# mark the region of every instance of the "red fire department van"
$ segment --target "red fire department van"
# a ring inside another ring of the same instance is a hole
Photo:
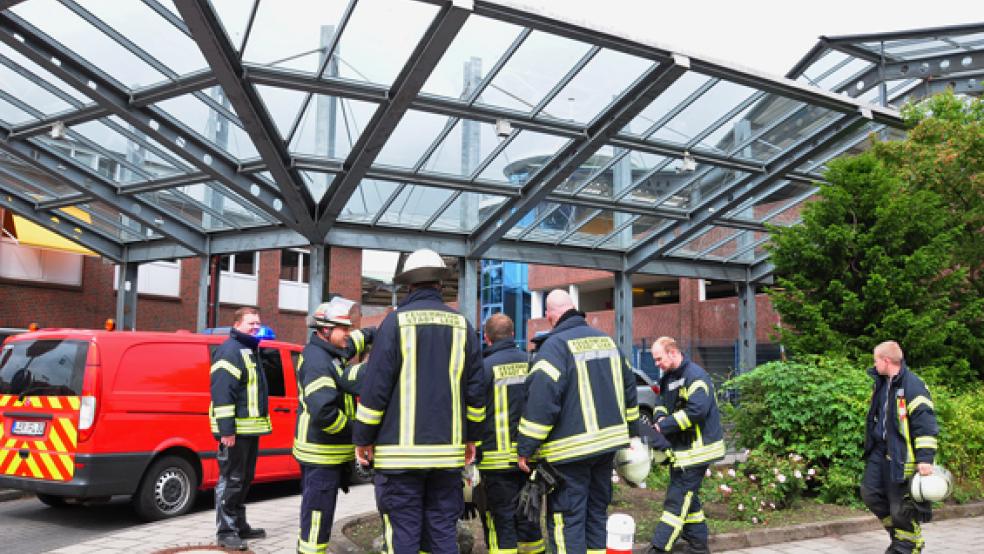
[[[227,337],[189,333],[115,332],[74,329],[48,329],[9,337],[0,351],[0,487],[35,492],[45,504],[58,505],[69,499],[107,498],[113,495],[131,495],[135,510],[148,521],[185,514],[193,506],[197,491],[213,488],[217,481],[216,443],[208,427],[210,353]],[[265,340],[259,346],[269,388],[269,408],[274,433],[261,438],[255,481],[260,482],[299,478],[300,468],[291,455],[297,405],[295,368],[301,345]]]

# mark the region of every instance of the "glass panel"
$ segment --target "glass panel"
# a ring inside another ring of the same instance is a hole
[[[553,101],[549,103],[543,112],[544,116],[584,123],[590,122],[607,107],[645,72],[655,64],[651,61],[608,49],[603,49],[566,85]]]
[[[470,232],[476,228],[480,222],[489,218],[507,198],[501,196],[469,192],[465,192],[458,197],[433,223],[429,230],[437,231],[460,232]]]
[[[124,86],[133,88],[165,80],[165,76],[154,69],[125,48],[86,22],[55,0],[34,0],[16,5],[12,11],[63,45],[68,49],[113,77]]]
[[[109,25],[136,45],[179,75],[187,74],[207,67],[207,64],[195,42],[157,14],[142,2],[119,2],[91,1],[85,3],[85,7],[98,18]]]
[[[312,155],[332,159],[344,159],[349,153],[376,109],[378,104],[373,103],[316,94],[305,111],[290,147],[291,153]],[[332,102],[336,107],[336,124],[334,130],[329,128],[329,113]]]
[[[302,177],[308,190],[315,202],[319,202],[325,195],[330,188],[336,174],[307,171],[300,171]]]
[[[119,212],[115,207],[98,201],[73,206],[87,214],[91,220],[91,226],[102,230],[110,236],[119,238],[128,241],[138,240],[142,241],[149,237],[157,237],[161,236],[150,228],[146,228],[140,223]]]
[[[755,92],[754,89],[727,81],[720,81],[693,103],[655,132],[654,138],[662,140],[684,144],[689,142],[695,136],[705,130],[708,126]]]
[[[8,127],[37,120],[38,119],[20,108],[0,98],[0,120]]]
[[[349,200],[339,216],[340,221],[363,223],[371,222],[384,203],[398,187],[398,183],[371,179],[364,179],[360,183],[356,191]]]
[[[666,224],[668,220],[653,216],[640,216],[599,246],[601,248],[621,250],[625,250],[635,244],[640,242]]]
[[[625,133],[641,136],[658,121],[679,104],[696,91],[705,83],[710,80],[707,76],[694,72],[688,72],[683,75],[661,94],[621,131]]]
[[[314,73],[319,69],[324,54],[322,49],[330,39],[347,5],[349,0],[326,0],[318,1],[306,0],[302,2],[293,2],[288,10],[280,1],[260,1],[243,56],[244,61]],[[228,0],[220,4],[228,4],[223,20],[228,19],[235,32],[230,34],[237,48],[242,40],[242,31],[245,27],[253,1]],[[229,4],[240,4],[236,8]]]
[[[542,242],[555,242],[563,236],[595,216],[596,209],[577,205],[561,204],[549,215],[531,232],[525,236],[523,240]],[[609,213],[608,232],[612,232]],[[602,233],[603,236],[608,233]]]
[[[188,94],[162,101],[156,105],[210,143],[239,160],[257,158],[258,154],[251,140],[245,131],[235,122],[213,109],[191,94]],[[217,86],[203,91],[230,109],[228,102]],[[180,143],[168,148],[181,148]]]
[[[798,167],[797,171],[807,172],[821,170],[823,165],[831,159],[844,155],[857,154],[867,149],[870,144],[869,134],[883,126],[875,122],[868,122],[859,130],[833,143],[828,144],[825,148]]]
[[[433,214],[453,193],[449,190],[417,185],[407,185],[401,192],[380,220],[380,223],[393,225],[406,228],[421,229]]]
[[[675,208],[685,210],[692,210],[705,200],[725,188],[731,186],[739,180],[746,177],[747,173],[733,170],[718,168],[714,168],[704,173],[690,174],[679,182],[680,186],[674,187],[670,196],[660,196],[659,207]]]
[[[17,99],[21,99],[35,109],[47,115],[53,114],[71,109],[73,106],[40,86],[37,82],[33,82],[22,76],[6,65],[0,63],[0,84],[2,91]],[[6,121],[11,121],[1,111],[0,117]]]
[[[513,109],[523,112],[530,112],[591,47],[587,44],[534,30],[523,44],[507,63],[481,96],[481,103],[496,106]]]
[[[629,186],[630,192],[624,196],[623,200],[630,203],[636,203],[651,206],[655,205],[658,199],[668,195],[688,181],[694,178],[694,172],[683,172],[681,159],[673,159],[663,167],[659,164],[655,165],[647,171],[640,171],[638,175],[633,169],[633,183]],[[653,172],[656,167],[660,168]]]
[[[733,145],[736,138],[747,138],[750,131],[750,123],[749,116],[756,108],[757,103],[745,108],[725,122],[719,125],[714,130],[706,129],[711,132],[699,141],[695,146],[722,154],[728,154],[730,149]]]
[[[773,217],[792,205],[798,205],[802,200],[803,196],[811,193],[816,189],[815,185],[800,183],[791,183],[787,181],[787,185],[777,190],[770,192],[765,196],[760,196],[736,209],[728,213],[726,217],[748,221],[757,222],[767,218]]]
[[[166,190],[139,194],[138,196],[170,213],[180,214],[195,225],[208,230],[220,230],[235,227],[250,227],[270,223],[269,219],[261,215],[263,212],[237,195],[214,183],[199,183]]]
[[[254,2],[250,1],[236,0],[208,0],[219,17],[222,24],[234,47],[239,50],[243,38],[248,21]],[[260,9],[264,8],[264,4],[273,4],[269,2],[265,2],[260,4]],[[171,9],[176,13],[177,9]],[[298,18],[296,19],[302,20],[305,18]],[[254,33],[256,32],[254,22]],[[286,36],[290,33],[284,33]]]
[[[719,226],[712,226],[704,232],[699,233],[671,252],[671,255],[685,255],[694,256],[713,246],[721,241],[730,237],[735,237],[740,233],[744,233],[745,231]]]
[[[256,89],[260,98],[277,127],[281,139],[286,139],[290,130],[307,94],[299,91],[257,84]]]
[[[105,124],[103,119],[70,126],[71,130],[114,154],[116,160],[108,160],[97,153],[92,154],[101,158],[97,167],[110,163],[121,168],[117,171],[108,171],[103,174],[116,181],[126,183],[158,178],[185,172],[185,168],[178,168],[149,150],[146,145],[135,142]],[[125,167],[119,161],[127,161],[131,167]],[[139,137],[141,132],[134,131]]]
[[[427,149],[439,135],[451,118],[418,111],[410,110],[403,117],[381,150],[376,160],[378,164],[407,168],[414,168]]]
[[[607,210],[603,210],[593,217],[568,238],[564,240],[563,244],[575,246],[590,246],[602,238],[612,233],[617,226],[622,224],[630,219],[633,215]]]
[[[540,218],[546,214],[550,214],[544,222],[555,227],[562,227],[567,224],[569,217],[569,211],[562,210],[560,204],[553,202],[542,202],[532,209],[505,234],[505,238],[515,238],[533,224],[538,222]]]
[[[585,185],[589,179],[604,167],[611,163],[615,149],[608,145],[604,145],[560,184],[556,191],[562,194],[572,194]],[[611,169],[607,169],[596,179],[585,187],[590,189],[596,194],[603,194],[605,174],[611,174]],[[610,183],[607,188],[610,192]]]
[[[800,76],[797,80],[803,82],[815,85],[820,78],[826,73],[843,62],[848,59],[849,55],[833,50],[827,50],[825,54],[819,59],[813,62]]]
[[[817,81],[816,85],[822,88],[839,91],[848,87],[854,86],[855,82],[849,79],[875,66],[869,62],[865,60],[855,58],[843,66],[832,72],[828,75]]]
[[[523,29],[517,26],[481,16],[471,15],[442,58],[422,88],[421,92],[454,98],[462,98],[468,82],[477,83],[483,79]]]
[[[482,160],[488,157],[501,140],[496,134],[494,125],[472,120],[459,120],[444,140],[424,164],[420,171],[459,176],[470,176]]]
[[[28,166],[0,151],[0,179],[6,187],[16,190],[22,190],[37,200],[46,200],[75,193],[76,189],[66,184]],[[14,175],[13,179],[8,176],[7,171]],[[68,148],[66,146],[63,153],[67,155]]]
[[[4,44],[0,44],[0,54],[14,63],[37,77],[39,82],[44,81],[56,87],[63,92],[71,96],[80,104],[93,104],[87,97],[78,91],[36,64]]]
[[[908,58],[917,57],[921,55],[950,51],[957,51],[952,45],[939,40],[928,39],[919,39],[915,40],[893,41],[885,44],[885,54],[893,56],[898,56]]]
[[[515,139],[497,156],[481,174],[480,178],[492,181],[506,182],[518,186],[525,182],[529,177],[566,144],[567,139],[560,137],[524,130],[519,132]]]
[[[795,143],[808,136],[840,117],[840,113],[814,106],[808,106],[797,111],[750,144],[739,153],[743,157],[750,158],[760,161],[771,160]]]

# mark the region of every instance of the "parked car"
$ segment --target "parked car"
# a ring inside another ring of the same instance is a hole
[[[15,335],[22,333],[27,332],[27,329],[18,328],[14,328],[0,327],[0,345],[5,341],[7,337]]]
[[[653,381],[651,378],[639,369],[634,369],[634,372],[636,380],[638,405],[640,409],[640,420],[646,424],[651,425],[653,421],[653,414],[654,408],[658,401],[660,389],[658,382]]]
[[[107,498],[113,495],[131,495],[135,510],[147,521],[176,516],[191,510],[197,491],[215,487],[218,477],[215,441],[208,426],[210,353],[227,337],[186,332],[115,332],[75,329],[49,329],[12,336],[0,351],[0,449],[0,487],[35,492],[44,503],[57,506],[69,499]],[[260,352],[270,392],[269,408],[274,432],[260,438],[256,482],[298,479],[301,470],[291,454],[297,406],[296,362],[302,346],[283,342],[261,341]]]

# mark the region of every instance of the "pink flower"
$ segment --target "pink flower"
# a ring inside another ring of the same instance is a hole
[[[785,475],[784,474],[780,474],[777,476],[777,480],[781,483],[785,483],[787,479]]]
[[[705,477],[711,477],[712,473],[710,469],[708,468],[705,472]]]
[[[757,478],[754,474],[750,474],[752,475],[749,475],[749,479],[754,482],[755,480],[756,482]]]

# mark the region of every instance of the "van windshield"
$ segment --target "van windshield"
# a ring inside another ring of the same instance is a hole
[[[0,394],[44,396],[77,396],[81,394],[88,345],[88,341],[51,339],[28,341],[18,341],[6,344],[0,352]]]

